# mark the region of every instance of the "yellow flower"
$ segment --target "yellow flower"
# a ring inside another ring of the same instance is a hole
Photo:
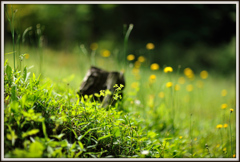
[[[194,141],[197,141],[197,138],[194,138]]]
[[[193,89],[193,87],[190,83],[189,86],[188,84],[186,88],[188,92],[191,92]]]
[[[204,70],[200,72],[200,76],[202,79],[206,79],[208,76],[208,72]]]
[[[161,92],[157,95],[161,98],[164,98],[164,92]]]
[[[155,81],[156,79],[156,75],[152,74],[152,76],[151,74],[149,78],[150,80],[151,81]]]
[[[227,149],[225,148],[227,147],[223,148],[224,153]]]
[[[179,139],[182,139],[184,137],[180,136],[179,135]]]
[[[223,127],[226,128],[228,127],[228,124],[224,124]]]
[[[227,108],[227,104],[222,104],[221,107],[223,109]]]
[[[185,68],[184,70],[184,74],[190,79],[193,79],[194,75],[193,71],[189,68]]]
[[[171,82],[167,82],[166,85],[167,89],[168,88],[172,87],[173,83]]]
[[[96,43],[92,43],[90,46],[91,50],[96,50],[98,48],[98,44]]]
[[[224,88],[221,92],[221,93],[222,96],[226,96],[227,94],[227,90],[225,89]]]
[[[29,53],[25,54],[25,58],[28,59],[29,58],[29,54],[27,54]]]
[[[234,154],[233,157],[234,158],[237,156]]]
[[[230,112],[233,112],[234,110],[235,109],[230,109]]]
[[[127,60],[131,61],[135,59],[135,56],[132,54],[131,54],[127,56]]]
[[[178,80],[178,81],[180,84],[184,84],[185,82],[185,78],[184,77],[180,77]]]
[[[142,63],[143,61],[144,63],[145,59],[143,56],[139,56],[138,59],[138,61]]]
[[[220,147],[220,143],[219,145],[218,143],[216,147]]]
[[[152,63],[150,67],[151,69],[152,70],[158,70],[159,69],[159,65],[157,63],[153,63],[153,65]]]
[[[181,88],[180,87],[177,83],[175,86],[175,90],[177,91]]]
[[[110,51],[109,50],[106,50],[102,51],[101,55],[104,57],[109,57],[110,55]]]
[[[153,50],[155,47],[153,43],[148,43],[146,46],[147,49],[149,50]]]
[[[172,67],[165,67],[164,70],[165,73],[172,72],[173,71]]]
[[[215,127],[219,129],[223,127],[222,124],[219,124]]]
[[[134,64],[135,69],[136,68],[140,68],[141,64],[139,61],[136,61]]]

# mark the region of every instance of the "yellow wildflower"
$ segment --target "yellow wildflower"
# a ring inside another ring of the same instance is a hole
[[[98,44],[96,43],[92,43],[90,46],[91,50],[96,50],[98,48]]]
[[[227,149],[225,148],[227,147],[223,148],[224,153]]]
[[[233,157],[234,158],[237,156],[234,154]]]
[[[164,92],[161,92],[157,95],[161,98],[164,98]]]
[[[152,74],[152,76],[151,74],[149,78],[150,82],[154,82],[156,79],[156,75]]]
[[[227,90],[225,89],[224,88],[221,92],[221,93],[222,96],[226,96],[227,94]]]
[[[167,82],[166,85],[167,89],[168,88],[172,87],[173,83],[171,82]]]
[[[200,76],[202,79],[206,79],[208,76],[208,72],[204,70],[200,72]]]
[[[175,91],[177,91],[181,88],[180,87],[177,83],[175,86]]]
[[[111,53],[110,52],[109,50],[106,50],[102,51],[101,55],[104,57],[109,57]]]
[[[216,147],[220,147],[220,143],[219,145],[218,143]]]
[[[230,109],[230,112],[233,112],[234,110],[235,109]]]
[[[193,79],[194,75],[193,71],[189,68],[185,68],[184,70],[184,74],[190,79]]]
[[[172,67],[165,67],[164,70],[165,73],[172,72],[173,71]]]
[[[228,124],[224,124],[223,127],[226,128],[228,127]]]
[[[222,104],[221,107],[223,109],[227,108],[227,104]]]
[[[28,53],[26,54],[25,55],[25,59],[28,59],[30,55]]]
[[[194,141],[197,141],[197,138],[194,138]]]
[[[215,127],[219,129],[223,127],[222,124],[219,124]]]
[[[155,47],[153,43],[148,43],[146,46],[147,49],[149,50],[153,50]]]
[[[188,84],[186,88],[188,92],[191,92],[193,89],[193,87],[190,83],[189,86]]]
[[[180,77],[178,80],[178,81],[180,84],[184,84],[185,82],[185,78],[184,77]]]
[[[127,56],[127,60],[131,61],[135,59],[135,56],[132,54],[131,54]]]
[[[140,61],[141,63],[145,61],[145,57],[141,56],[139,56],[138,59],[139,63]]]
[[[152,70],[158,70],[159,69],[159,65],[157,63],[153,63],[153,65],[152,63],[150,67],[151,69]]]
[[[184,137],[180,136],[179,135],[179,139],[182,139]]]
[[[137,61],[134,63],[134,67],[136,68],[140,68],[141,64],[141,62]]]

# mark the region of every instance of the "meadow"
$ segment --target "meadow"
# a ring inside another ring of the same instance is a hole
[[[224,76],[204,69],[195,69],[178,65],[161,65],[153,61],[152,55],[158,55],[155,49],[157,45],[150,42],[146,43],[144,55],[132,54],[127,52],[128,38],[132,29],[131,24],[125,34],[122,48],[108,49],[99,42],[78,45],[70,51],[55,50],[44,46],[41,41],[41,33],[40,26],[36,28],[38,43],[35,47],[24,44],[24,33],[17,38],[11,42],[5,42],[4,47],[4,111],[4,158],[10,158],[227,158],[235,160],[237,156],[237,152],[236,107],[236,75]],[[113,94],[112,100],[117,104],[110,104],[107,108],[103,108],[101,102],[93,99],[93,95],[97,97],[105,96],[110,92],[103,90],[96,94],[82,96],[76,95],[87,71],[92,65],[108,71],[120,71],[124,73],[126,85],[115,85],[116,89]],[[229,47],[214,52],[226,52],[235,47],[235,43],[230,43]],[[10,30],[14,34],[14,25]],[[15,21],[9,19],[10,24]],[[121,91],[124,95],[120,96]]]
[[[164,67],[157,64],[150,64],[147,58],[142,56],[137,58],[133,55],[128,55],[126,59],[127,65],[124,70],[126,85],[124,91],[124,98],[107,111],[101,107],[101,103],[90,100],[91,96],[83,96],[86,100],[79,97],[76,93],[87,71],[91,65],[91,58],[86,55],[78,48],[72,53],[43,49],[40,53],[39,49],[26,46],[20,47],[23,54],[19,71],[13,72],[13,54],[10,53],[12,46],[8,44],[5,47],[5,54],[4,105],[4,144],[5,157],[113,157],[138,158],[142,157],[165,158],[236,158],[236,118],[235,77],[225,78],[209,73],[203,69],[198,75],[190,67],[174,69],[170,66]],[[115,60],[111,51],[98,51],[96,42],[92,50],[96,52],[95,59],[95,66],[111,71],[116,70],[120,71],[122,65]],[[44,59],[40,65],[39,57]]]

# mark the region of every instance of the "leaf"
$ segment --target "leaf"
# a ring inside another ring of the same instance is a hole
[[[34,82],[36,78],[34,72],[33,75],[33,80]]]
[[[76,158],[80,156],[81,155],[83,151],[78,152],[77,155],[76,153],[74,157]]]
[[[33,129],[27,132],[22,134],[22,137],[25,138],[26,136],[30,136],[38,133],[39,131],[39,129]]]
[[[13,101],[17,101],[18,97],[17,99],[16,90],[16,86],[13,86],[11,90],[11,100]]]
[[[43,153],[44,148],[43,144],[37,141],[36,141],[32,143],[29,148],[30,154],[29,153],[30,157],[35,157],[33,158],[40,157],[41,157]]]
[[[86,135],[90,132],[90,131],[95,130],[100,128],[94,128],[90,129],[83,134],[85,135],[81,135],[77,138],[79,141]]]
[[[79,140],[78,142],[79,146],[81,151],[86,151],[83,145]]]
[[[15,84],[17,84],[21,77],[22,76],[18,77],[18,78],[15,82]]]
[[[100,137],[99,139],[98,137],[98,141],[100,141],[101,140],[109,137],[113,135],[109,134],[108,135]]]
[[[48,136],[46,132],[46,127],[44,121],[42,123],[42,127],[45,138],[48,138]]]
[[[7,139],[11,140],[12,142],[12,147],[15,143],[15,140],[18,138],[16,134],[15,135],[15,131],[11,131],[11,134],[7,134]]]
[[[10,81],[10,86],[12,82],[11,78],[12,76],[12,69],[8,64],[6,67],[6,73],[9,83]]]
[[[71,147],[70,150],[71,152],[76,146],[76,142],[74,142]]]
[[[58,135],[51,135],[51,137],[57,138],[59,140],[66,134],[62,133]]]
[[[7,55],[15,53],[13,52],[9,52],[7,53],[3,54],[6,55]]]
[[[23,78],[25,82],[27,78],[27,69],[26,66],[23,70]]]

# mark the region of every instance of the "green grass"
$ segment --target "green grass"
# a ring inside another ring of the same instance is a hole
[[[5,66],[4,93],[4,157],[66,157],[70,158],[79,157],[138,157],[173,158],[232,158],[236,151],[236,117],[235,82],[234,77],[225,78],[209,73],[207,79],[202,79],[198,74],[194,74],[194,80],[189,79],[183,74],[184,68],[174,69],[172,73],[164,73],[161,64],[159,70],[151,71],[148,59],[142,63],[137,74],[132,72],[136,68],[129,66],[125,69],[126,84],[123,101],[107,110],[101,108],[100,103],[81,99],[76,94],[84,77],[91,64],[91,60],[77,48],[70,53],[48,49],[43,49],[41,58],[43,58],[41,68],[37,49],[23,46],[20,50],[29,54],[29,58],[22,61],[22,69],[14,74],[11,69],[13,60],[11,54],[5,55],[4,61],[8,60]],[[121,70],[121,64],[114,59],[113,53],[107,58],[101,57],[100,50],[96,50],[95,62],[97,66],[107,70]],[[216,129],[217,124],[228,124],[227,128]],[[8,43],[5,47],[5,53],[11,52],[12,48]],[[193,89],[190,93],[185,89],[188,84],[193,85]],[[226,96],[221,96],[221,92],[224,88],[228,92]],[[172,81],[173,87],[166,88],[166,83]],[[185,81],[183,84],[179,83],[179,77],[184,77]],[[149,76],[155,74],[156,80],[150,81]],[[177,91],[173,88],[177,83],[181,88]],[[227,103],[227,109],[221,109],[221,105]],[[159,97],[160,92],[164,93],[164,98]],[[234,109],[230,117],[230,108]],[[127,62],[131,66],[135,62]],[[33,66],[29,70],[23,68]],[[28,77],[27,72],[31,72]],[[199,87],[200,82],[203,86]],[[42,71],[40,79],[40,70]]]

